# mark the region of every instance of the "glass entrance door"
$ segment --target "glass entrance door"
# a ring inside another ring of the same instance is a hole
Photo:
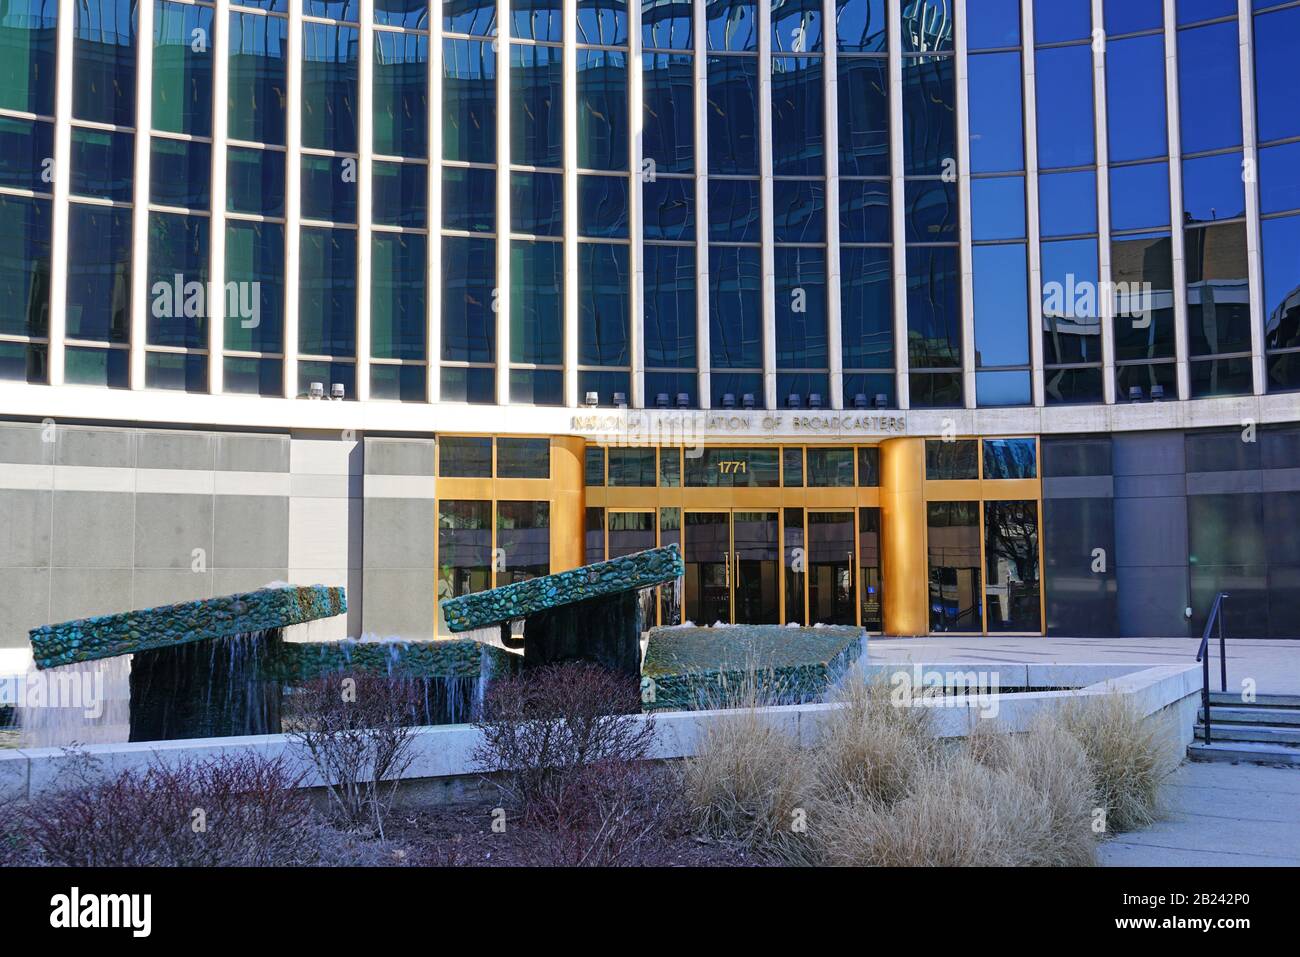
[[[721,511],[717,512],[685,512],[683,546],[685,566],[685,617],[699,625],[710,625],[716,623],[770,624],[779,622],[780,545],[778,512]]]
[[[855,513],[851,511],[811,511],[807,513],[809,593],[810,618],[813,623],[851,625],[856,623],[856,602],[854,540]]]

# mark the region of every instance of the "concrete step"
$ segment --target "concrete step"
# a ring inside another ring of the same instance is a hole
[[[1239,693],[1233,692],[1219,692],[1211,691],[1210,696],[1211,706],[1222,706],[1248,708],[1262,707],[1277,708],[1300,709],[1300,696],[1292,695],[1258,694],[1254,701],[1249,703],[1243,702]]]
[[[1288,726],[1218,724],[1217,721],[1212,725],[1211,732],[1214,742],[1244,741],[1295,745],[1300,745],[1300,727]],[[1197,740],[1204,741],[1204,724],[1198,723],[1195,730]]]
[[[1300,726],[1300,710],[1282,708],[1251,706],[1239,706],[1229,707],[1211,705],[1211,721],[1216,725],[1220,723],[1231,724],[1264,724],[1276,726]],[[1198,713],[1198,721],[1205,721],[1204,708],[1199,708]]]
[[[1188,746],[1188,758],[1193,761],[1202,762],[1225,762],[1300,767],[1300,747],[1249,742],[1216,742],[1208,745],[1202,742],[1194,742]]]

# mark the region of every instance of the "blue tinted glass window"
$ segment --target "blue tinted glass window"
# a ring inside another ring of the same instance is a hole
[[[840,52],[863,53],[873,53],[884,52],[888,50],[886,0],[836,0],[836,19],[837,47]]]
[[[287,19],[235,12],[230,15],[228,66],[228,136],[233,139],[282,145],[285,141],[287,82]]]
[[[209,220],[205,217],[153,212],[149,214],[148,256],[150,308],[147,323],[147,340],[149,344],[199,348],[207,345],[207,310],[204,304],[207,291],[209,253]]]
[[[762,278],[761,255],[757,248],[741,247],[709,247],[709,262],[710,353],[713,369],[762,368]]]
[[[1167,154],[1167,120],[1165,87],[1166,65],[1163,34],[1119,40],[1108,45],[1106,54],[1108,143],[1111,163],[1163,156]]]
[[[377,30],[374,35],[373,116],[373,149],[379,154],[412,157],[425,157],[428,151],[427,140],[428,107],[427,102],[428,36]]]
[[[1028,316],[1028,276],[1025,245],[1021,244],[979,245],[973,248],[975,338],[977,365],[981,367],[1029,365]]]
[[[132,201],[134,188],[134,135],[130,133],[112,132],[94,129],[73,128],[71,136],[71,190],[72,194],[128,202]]]
[[[355,223],[357,216],[357,184],[355,178],[355,160],[343,157],[303,155],[301,159],[301,190],[302,214],[304,218],[344,223]]]
[[[954,13],[952,0],[904,0],[902,8],[902,45],[904,50],[914,52],[949,51],[953,50],[953,31]]]
[[[1300,135],[1300,106],[1295,95],[1295,53],[1300,47],[1300,7],[1289,8],[1256,17],[1254,33],[1255,87],[1257,102],[1258,139],[1263,142]]]
[[[67,306],[66,334],[68,338],[125,343],[129,338],[131,263],[131,210],[74,204],[69,207]]]
[[[1020,0],[967,0],[966,17],[967,45],[970,50],[1011,47],[1020,46]]]
[[[694,48],[692,0],[660,0],[642,4],[642,24],[643,48],[652,49],[690,50]]]
[[[971,200],[972,236],[975,241],[982,241],[1025,238],[1026,232],[1025,190],[1023,177],[976,178],[971,180]]]
[[[950,247],[912,247],[907,250],[908,349],[911,367],[918,369],[959,367],[961,362],[960,274],[957,249]]]
[[[491,232],[495,231],[496,171],[491,169],[456,167],[444,167],[441,174],[442,188],[442,228],[474,232]]]
[[[1180,31],[1178,35],[1178,63],[1182,152],[1187,154],[1242,145],[1242,125],[1240,95],[1240,66],[1237,23],[1229,22]]]
[[[423,359],[425,354],[425,279],[427,255],[425,236],[421,234],[376,232],[372,235],[371,338],[371,355],[377,358],[406,359]]]
[[[564,404],[563,387],[563,372],[555,370],[511,369],[509,375],[509,400],[511,404],[523,404],[560,406]]]
[[[1024,137],[1021,94],[1022,76],[1021,59],[1019,53],[999,53],[969,57],[970,99],[969,103],[971,167],[974,172],[1001,172],[1018,171],[1024,169]]]
[[[708,191],[709,217],[709,238],[714,241],[755,242],[760,241],[761,221],[759,210],[759,183],[752,180],[720,180],[710,179]]]
[[[563,360],[563,275],[564,249],[562,243],[511,241],[511,330],[510,349],[512,362],[544,364],[560,364]]]
[[[978,371],[975,376],[977,405],[983,408],[1025,406],[1032,405],[1032,384],[1031,373],[1018,371]]]
[[[269,216],[284,216],[286,154],[280,151],[231,147],[227,154],[227,210]]]
[[[154,7],[154,43],[152,69],[153,92],[151,121],[154,129],[199,135],[211,135],[212,87],[212,8],[163,0]]]
[[[1039,176],[1040,214],[1040,227],[1043,237],[1096,233],[1097,227],[1096,173],[1090,170],[1075,172],[1047,174]]]
[[[844,57],[837,60],[838,81],[839,169],[840,175],[885,176],[890,175],[889,138],[890,122],[888,64],[883,58]]]
[[[703,0],[706,4],[705,14],[707,25],[707,46],[708,50],[756,51],[758,47],[757,32],[758,23],[756,4],[743,0]]]
[[[758,62],[755,57],[710,57],[708,64],[708,172],[719,174],[758,175]]]
[[[1090,44],[1069,47],[1041,49],[1036,52],[1037,76],[1037,136],[1040,169],[1091,165],[1095,158],[1093,127],[1093,74],[1092,51]]]
[[[0,195],[0,333],[21,336],[44,336],[48,330],[51,258],[51,204],[50,200],[4,195]],[[27,374],[24,361],[23,378]]]
[[[280,352],[283,346],[284,274],[285,227],[280,224],[229,220],[226,229],[225,282],[236,284],[238,300],[233,310],[228,296],[225,325],[224,345],[227,350],[268,352]]]
[[[207,392],[207,360],[205,356],[168,353],[148,352],[145,358],[145,384],[147,388],[194,392]]]
[[[427,212],[428,168],[424,164],[377,162],[373,163],[372,222],[388,225],[422,228],[426,226]]]
[[[892,227],[890,208],[891,191],[889,182],[853,180],[840,180],[840,243],[887,243],[891,241]]]
[[[511,172],[511,214],[513,231],[532,235],[559,236],[563,235],[563,174],[520,172]]]
[[[184,141],[153,137],[151,143],[150,176],[150,198],[153,203],[199,210],[210,207],[211,155],[211,144],[198,141]]]
[[[1205,20],[1228,16],[1235,16],[1237,12],[1237,6],[1235,0],[1176,0],[1177,20],[1178,25],[1200,22]],[[1260,5],[1257,0],[1256,6]]]
[[[626,244],[579,244],[578,256],[579,343],[578,359],[581,364],[626,366],[630,360],[630,344],[629,253]]]
[[[578,226],[580,235],[597,238],[628,238],[629,182],[625,176],[578,176]]]
[[[657,172],[692,172],[694,168],[694,130],[693,126],[694,58],[689,56],[662,54],[646,54],[643,83],[644,116],[642,136],[642,156],[653,163]]]
[[[448,39],[443,41],[443,159],[491,163],[496,161],[496,55],[490,44],[481,41]]]
[[[776,364],[778,368],[821,368],[827,366],[826,273],[825,250],[821,248],[778,248],[774,252],[776,340]]]
[[[1089,38],[1092,32],[1091,9],[1091,0],[1033,0],[1035,43],[1040,44],[1062,42]]]
[[[1183,197],[1186,223],[1204,222],[1244,216],[1245,210],[1242,157],[1241,153],[1230,153],[1183,160]]]
[[[696,365],[696,297],[695,252],[694,247],[647,245],[644,250],[645,309],[644,316],[645,359],[647,367],[690,368]]]
[[[1041,247],[1044,342],[1045,360],[1048,364],[1094,362],[1101,361],[1101,325],[1095,301],[1095,292],[1098,279],[1098,245],[1095,239],[1043,242]]]
[[[885,248],[842,247],[841,252],[841,317],[843,364],[845,368],[889,368],[893,366],[893,325],[892,252]]]
[[[496,284],[495,241],[488,239],[444,237],[442,241],[442,332],[441,336],[442,360],[489,362],[495,361],[495,328],[494,291]]]
[[[563,37],[563,5],[561,0],[512,0],[510,8],[511,19],[509,33],[513,37],[543,41],[561,41]]]
[[[905,203],[906,237],[908,242],[956,242],[959,213],[957,184],[935,180],[918,181],[907,181],[905,185]]]
[[[775,175],[825,175],[823,136],[825,121],[822,62],[820,58],[777,57],[772,60],[772,109],[773,171]]]
[[[306,395],[313,382],[322,383],[327,395],[331,394],[334,384],[342,385],[347,399],[356,399],[355,382],[356,366],[349,362],[332,362],[304,359],[300,359],[298,366],[298,395]]]
[[[778,180],[773,183],[773,226],[775,242],[821,243],[825,241],[825,187],[821,181],[800,181]]]
[[[302,227],[300,241],[300,266],[299,351],[306,354],[332,356],[354,356],[356,352],[356,230]]]
[[[135,116],[136,34],[137,28],[136,3],[131,0],[89,0],[74,6],[73,116],[80,119],[126,126],[134,126]]]
[[[628,23],[626,7],[627,0],[577,0],[577,20],[576,43],[611,46],[627,45],[628,41]]]
[[[577,56],[577,120],[578,166],[586,169],[623,170],[628,169],[628,84],[626,55],[620,52],[593,50],[579,50]]]
[[[955,155],[955,91],[953,58],[948,56],[905,57],[903,67],[904,169],[907,175],[941,175]]]
[[[54,114],[57,17],[57,4],[43,0],[18,0],[0,8],[0,107],[48,116]]]
[[[354,22],[358,21],[359,5],[359,0],[304,0],[304,11],[306,15]]]
[[[371,377],[371,399],[390,400],[408,402],[424,402],[426,395],[426,367],[419,365],[372,364],[370,369]]]
[[[562,121],[563,111],[561,50],[557,48],[511,44],[511,161],[521,165],[559,167],[562,161]]]
[[[643,183],[643,220],[644,238],[648,240],[670,240],[687,241],[695,238],[695,192],[693,179],[659,178],[652,181],[648,180]]]
[[[359,35],[357,29],[310,22],[303,25],[302,112],[302,146],[355,152],[358,144],[356,105],[358,90],[358,51]]]
[[[227,393],[246,394],[269,396],[282,396],[284,387],[283,378],[283,368],[281,360],[249,357],[227,356],[223,362],[223,391]]]
[[[1114,167],[1110,170],[1110,205],[1112,230],[1148,229],[1169,225],[1170,209],[1168,167],[1165,162],[1132,166]]]
[[[1265,148],[1259,151],[1260,173],[1260,199],[1262,212],[1269,213],[1300,209],[1300,143],[1291,143]]]
[[[428,11],[429,5],[427,0],[374,0],[374,19],[376,23],[410,29],[429,29]]]
[[[53,157],[53,123],[0,116],[0,185],[51,193],[52,166],[46,161]]]
[[[1163,0],[1104,0],[1104,25],[1107,34],[1112,36],[1162,28],[1164,20]]]
[[[1262,224],[1262,264],[1264,276],[1264,289],[1265,336],[1268,349],[1288,348],[1300,346],[1300,300],[1296,297],[1300,286],[1300,215],[1281,218],[1265,220]]]
[[[497,6],[494,0],[445,0],[442,7],[443,27],[445,32],[479,36],[494,36],[497,32],[496,18]]]
[[[788,53],[820,52],[823,48],[823,33],[822,26],[823,12],[821,0],[771,0],[772,49],[774,53]]]

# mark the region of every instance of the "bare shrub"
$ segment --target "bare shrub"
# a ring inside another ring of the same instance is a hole
[[[384,826],[402,777],[414,759],[412,739],[419,701],[411,683],[378,676],[360,674],[324,677],[301,686],[292,699],[293,724],[289,736],[301,745],[319,774],[328,796],[330,811],[343,826],[369,829],[383,838]]]
[[[564,806],[550,808],[545,824],[529,833],[530,866],[595,867],[652,866],[664,860],[669,839],[684,832],[685,818],[679,783],[671,770],[648,762],[602,761],[574,770],[569,787],[563,790]]]
[[[1064,728],[1077,739],[1085,752],[1099,807],[1105,810],[1107,831],[1122,832],[1150,826],[1159,816],[1159,802],[1164,781],[1177,765],[1168,746],[1169,727],[1159,719],[1145,717],[1130,700],[1115,693],[1074,702],[1062,711]]]
[[[640,715],[640,694],[638,681],[588,663],[568,663],[537,668],[493,682],[487,691],[477,727],[482,736],[471,757],[481,772],[496,774],[494,781],[529,823],[549,823],[575,806],[569,791],[593,786],[587,769],[645,760],[655,737],[654,717]]]
[[[307,796],[296,789],[300,779],[281,759],[269,760],[248,752],[205,761],[186,760],[170,764],[157,763],[143,771],[128,771],[97,782],[77,781],[28,804],[23,814],[29,839],[45,864],[67,866],[275,866],[316,861],[317,853],[312,831],[313,816]]]

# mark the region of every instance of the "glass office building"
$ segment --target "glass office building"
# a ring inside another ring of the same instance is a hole
[[[893,634],[1167,635],[1196,631],[1217,591],[1232,591],[1237,634],[1300,635],[1300,551],[1289,533],[1300,521],[1300,105],[1300,1],[1263,0],[13,0],[0,8],[0,470],[0,503],[48,522],[0,541],[0,585],[50,598],[0,609],[24,624],[221,592],[268,575],[349,585],[349,632],[437,636],[439,599],[661,544],[681,545],[689,573],[657,609],[661,621],[839,622]],[[126,504],[132,548],[96,543],[125,531],[74,524]],[[241,520],[267,531],[242,557],[220,535]],[[60,542],[60,522],[85,529],[92,557]],[[187,574],[196,549],[218,560]]]

